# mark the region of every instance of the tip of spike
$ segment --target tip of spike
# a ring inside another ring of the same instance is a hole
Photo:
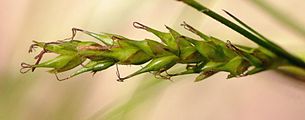
[[[142,29],[147,30],[149,28],[143,24],[142,24],[138,22],[133,22],[133,26],[138,29]]]

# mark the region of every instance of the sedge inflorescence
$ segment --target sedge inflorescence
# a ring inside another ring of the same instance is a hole
[[[287,62],[281,58],[275,55],[271,52],[261,47],[253,48],[240,45],[235,45],[228,41],[225,42],[213,37],[208,36],[184,22],[182,25],[188,30],[198,35],[201,39],[199,40],[182,35],[173,29],[166,26],[169,32],[162,32],[134,21],[134,27],[136,28],[145,30],[154,34],[162,41],[161,43],[151,39],[137,40],[133,40],[119,35],[106,33],[96,33],[79,29],[72,29],[73,35],[69,40],[64,40],[53,42],[42,42],[32,41],[35,43],[31,45],[29,52],[38,47],[42,48],[42,51],[34,58],[37,59],[35,64],[22,63],[21,73],[25,73],[29,71],[33,71],[37,68],[53,68],[49,72],[55,74],[58,80],[65,80],[86,72],[91,72],[95,73],[106,69],[115,65],[140,65],[145,64],[145,66],[133,73],[125,77],[120,77],[118,72],[118,81],[124,81],[124,80],[140,74],[149,72],[154,74],[157,77],[168,79],[174,76],[177,76],[189,74],[199,74],[194,81],[199,81],[223,71],[229,73],[228,78],[244,76],[254,74],[266,70],[275,68],[287,64]],[[74,37],[78,31],[91,36],[100,41],[102,43],[80,40],[75,40]],[[56,74],[70,70],[79,66],[82,67],[66,78],[59,79]],[[173,73],[169,73],[166,71],[178,64],[185,64],[186,66],[184,70]],[[45,53],[54,53],[59,55],[52,59],[42,62],[40,62]]]

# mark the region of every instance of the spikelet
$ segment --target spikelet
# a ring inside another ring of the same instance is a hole
[[[37,68],[53,68],[49,72],[54,73],[58,80],[65,80],[86,72],[91,72],[95,73],[106,69],[114,65],[140,65],[147,63],[143,68],[125,77],[120,77],[119,75],[118,81],[124,81],[124,80],[143,73],[151,72],[157,77],[168,79],[174,76],[177,76],[189,74],[199,74],[194,81],[200,81],[219,72],[229,72],[228,78],[244,76],[254,74],[263,71],[276,68],[280,66],[288,65],[288,62],[265,49],[261,48],[254,48],[238,45],[233,45],[230,41],[224,42],[214,37],[207,36],[191,26],[184,22],[182,25],[188,30],[199,36],[202,40],[198,40],[182,35],[173,29],[166,26],[169,32],[162,32],[134,21],[134,27],[136,28],[145,30],[159,37],[162,43],[150,39],[138,40],[134,40],[118,35],[106,33],[95,33],[79,29],[72,29],[73,33],[71,40],[66,40],[48,43],[33,41],[34,43],[28,52],[32,52],[34,47],[39,47],[43,49],[35,58],[38,61],[33,65],[22,63],[21,73],[25,73],[30,70],[34,71]],[[81,32],[93,37],[102,43],[80,40],[74,40],[75,32]],[[76,67],[81,65],[81,68],[68,77],[63,79],[59,79],[56,74],[67,71]],[[187,65],[185,69],[176,73],[168,73],[167,70],[178,64],[182,64]],[[53,53],[58,54],[58,57],[39,63],[45,53]],[[85,65],[83,65],[86,60],[88,61]]]

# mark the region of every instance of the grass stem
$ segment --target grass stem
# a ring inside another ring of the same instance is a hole
[[[258,36],[253,34],[247,30],[236,24],[227,19],[213,11],[197,2],[194,0],[179,0],[199,11],[205,14],[223,24],[228,27],[244,36],[252,41],[265,48],[269,50],[278,56],[282,57],[286,59],[293,65],[300,67],[303,69],[305,69],[305,62],[301,59],[289,53],[285,50],[281,48],[281,47],[270,41],[266,42],[267,41],[263,39]]]

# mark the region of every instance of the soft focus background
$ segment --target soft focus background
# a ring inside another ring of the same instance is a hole
[[[45,69],[37,69],[35,73],[21,74],[19,72],[21,62],[33,63],[34,54],[26,53],[32,40],[47,41],[53,41],[66,38],[71,36],[71,28],[75,27],[97,32],[110,32],[124,35],[131,38],[139,39],[156,37],[142,30],[137,30],[132,27],[132,22],[137,21],[161,30],[165,30],[164,25],[172,26],[183,34],[193,36],[179,25],[185,21],[206,33],[224,40],[230,40],[235,43],[256,46],[238,34],[202,14],[183,4],[174,0],[53,0],[0,0],[0,7],[0,120],[84,120],[89,119],[124,120],[201,120],[205,119],[210,120],[305,120],[305,83],[287,76],[271,71],[261,73],[251,76],[226,80],[226,74],[221,73],[211,77],[204,81],[196,83],[193,82],[195,75],[183,76],[173,78],[174,82],[154,79],[150,74],[140,75],[121,83],[116,81],[115,69],[113,67],[95,75],[85,74],[63,82],[57,81],[54,75],[47,73]],[[199,0],[204,4],[223,15],[222,8],[229,11],[291,52],[301,56],[304,52],[305,36],[280,23],[259,6],[254,0]],[[305,25],[305,0],[264,0],[269,4],[280,9],[286,18],[290,18],[299,24],[299,26]],[[126,75],[139,68],[134,66],[120,66],[121,74]],[[92,39],[78,33],[77,39]]]

